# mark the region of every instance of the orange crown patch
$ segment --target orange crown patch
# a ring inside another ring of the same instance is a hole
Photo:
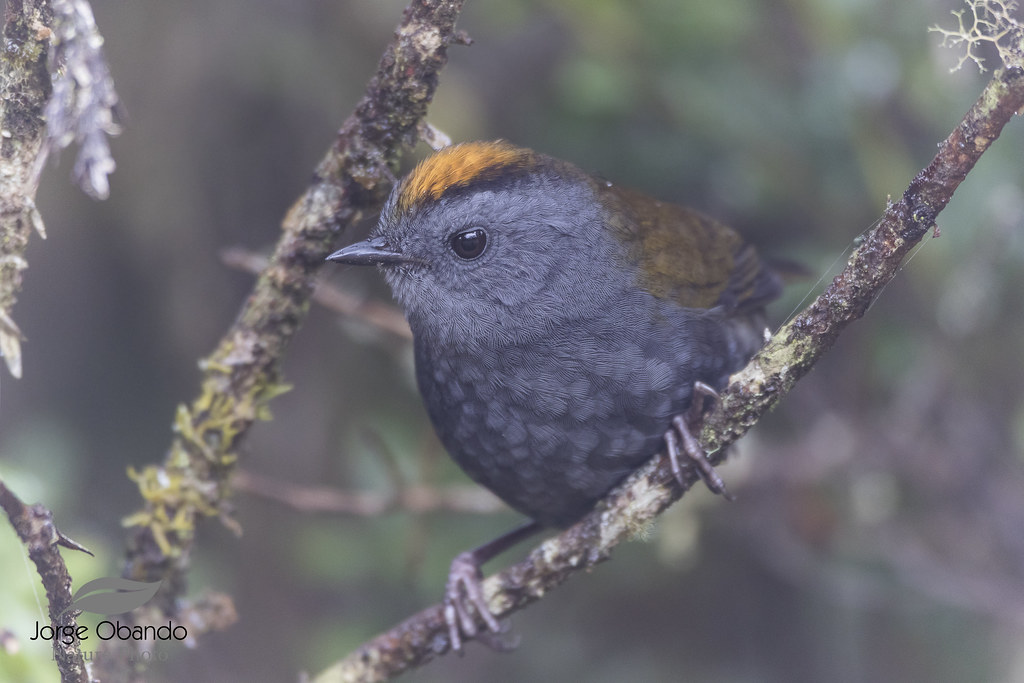
[[[397,204],[400,211],[406,211],[418,204],[429,201],[436,201],[451,189],[465,187],[475,182],[490,180],[510,169],[530,166],[536,158],[531,150],[516,147],[504,141],[463,143],[444,148],[420,163],[405,180],[399,195]]]

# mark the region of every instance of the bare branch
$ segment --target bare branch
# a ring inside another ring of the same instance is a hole
[[[507,511],[507,507],[487,491],[477,486],[467,485],[459,486],[455,485],[441,488],[420,485],[406,486],[394,494],[375,492],[346,491],[324,486],[302,486],[270,479],[240,469],[233,480],[237,490],[242,491],[281,503],[302,512],[327,513],[363,516],[377,516],[393,510],[402,510],[416,514],[444,511],[479,514]]]
[[[77,628],[77,611],[66,609],[72,604],[71,577],[57,546],[62,545],[89,552],[65,536],[54,525],[51,512],[41,504],[27,506],[0,480],[0,504],[22,542],[26,545],[30,558],[36,566],[47,595],[48,609],[51,625],[62,632],[74,632]],[[86,669],[78,638],[53,638],[54,658],[64,683],[88,683],[90,678]]]
[[[507,507],[491,493],[475,485],[455,485],[441,488],[419,485],[405,486],[393,493],[348,491],[322,486],[303,486],[271,479],[240,469],[235,475],[233,482],[237,490],[278,502],[300,511],[310,513],[328,513],[371,517],[395,510],[402,510],[416,514],[444,511],[479,514],[507,511]]]

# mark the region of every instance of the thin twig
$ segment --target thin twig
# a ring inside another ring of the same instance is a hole
[[[435,487],[420,485],[406,485],[393,493],[349,491],[323,486],[304,486],[261,476],[245,470],[237,470],[233,482],[237,490],[278,502],[301,512],[339,514],[371,517],[397,510],[418,514],[445,511],[475,514],[496,513],[509,510],[497,497],[479,486],[469,485],[455,485],[444,487]]]
[[[387,305],[352,294],[319,279],[315,286],[312,299],[326,308],[342,315],[357,318],[381,330],[407,341],[412,339],[411,330],[401,311],[394,306]],[[260,274],[266,267],[269,261],[266,257],[245,249],[237,247],[224,250],[221,254],[221,261],[229,267],[256,275]]]

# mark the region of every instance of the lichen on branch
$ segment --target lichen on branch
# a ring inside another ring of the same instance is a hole
[[[943,46],[962,49],[962,53],[952,71],[956,71],[969,61],[974,63],[981,72],[986,72],[985,60],[979,53],[985,44],[994,47],[1004,67],[1024,67],[1024,28],[1017,16],[1018,0],[965,0],[966,8],[951,11],[959,26],[951,30],[937,25],[930,27],[929,31],[941,33]]]

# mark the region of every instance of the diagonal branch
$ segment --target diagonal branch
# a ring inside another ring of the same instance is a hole
[[[464,0],[414,0],[404,13],[403,19],[354,113],[345,122],[327,153],[316,169],[311,185],[286,214],[278,244],[236,319],[212,354],[201,362],[202,378],[199,394],[190,405],[180,405],[175,418],[173,441],[163,462],[132,473],[144,500],[144,507],[125,521],[136,529],[129,540],[124,573],[129,578],[146,581],[164,580],[164,588],[151,605],[169,617],[177,614],[184,591],[198,519],[215,515],[228,523],[229,477],[234,470],[238,446],[256,420],[268,418],[267,401],[288,389],[280,380],[278,365],[288,345],[306,316],[313,290],[313,278],[341,233],[366,213],[378,211],[390,186],[401,148],[416,141],[418,129],[437,86],[439,72],[446,62],[448,44],[466,40],[454,27]]]
[[[1024,71],[1017,65],[996,72],[973,107],[942,144],[932,162],[915,177],[899,202],[892,204],[851,257],[847,265],[820,297],[776,334],[766,346],[734,379],[723,395],[718,409],[707,419],[702,439],[705,446],[718,451],[712,460],[721,461],[725,448],[743,435],[798,381],[829,348],[847,325],[862,316],[896,272],[911,248],[927,234],[958,186],[1015,113],[1024,107]],[[615,545],[632,537],[685,492],[674,483],[664,459],[656,458],[635,473],[577,525],[537,546],[523,561],[485,580],[484,591],[492,612],[502,618],[535,601],[573,575],[608,558]],[[379,681],[388,679],[450,650],[441,605],[434,605],[371,640],[323,673],[320,681]]]

